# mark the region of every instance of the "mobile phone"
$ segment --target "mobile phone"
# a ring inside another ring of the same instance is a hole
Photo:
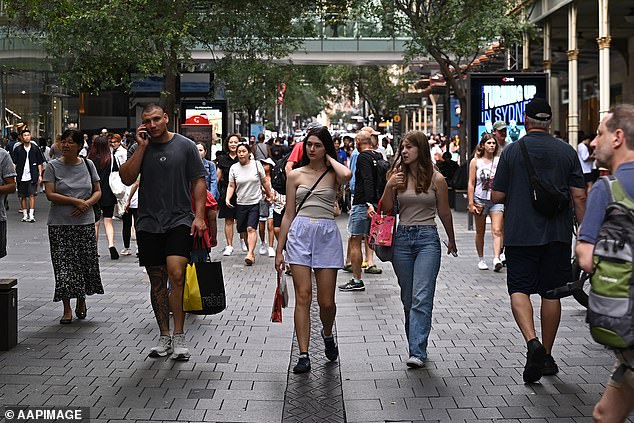
[[[142,139],[147,140],[149,139],[149,135],[147,131],[143,130],[141,131],[139,131],[139,133]]]
[[[454,257],[458,257],[458,255],[456,251],[452,251],[451,254]],[[448,243],[444,240],[443,239],[443,243],[448,249]]]

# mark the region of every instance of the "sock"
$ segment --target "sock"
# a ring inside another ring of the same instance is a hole
[[[33,218],[34,216],[34,209],[29,209],[29,214],[30,218]]]
[[[334,338],[334,334],[330,333],[332,334],[328,336],[327,337],[324,333],[322,329],[322,335],[324,339],[332,339]]]
[[[300,358],[307,358],[309,357],[308,352],[300,352],[299,357]]]
[[[23,212],[23,216],[25,219],[28,218],[28,209],[23,209],[22,212]]]
[[[361,279],[357,279],[353,278],[354,283],[358,284],[363,282],[362,281]]]
[[[482,261],[484,260],[484,256],[479,256],[479,260]]]

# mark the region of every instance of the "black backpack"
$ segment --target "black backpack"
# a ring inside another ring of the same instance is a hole
[[[373,161],[374,171],[375,193],[377,201],[382,197],[385,187],[387,183],[387,174],[390,168],[390,165],[388,161],[384,159],[382,154],[378,152],[373,152]]]
[[[291,154],[290,152],[277,161],[271,172],[271,185],[274,190],[282,195],[286,195],[286,185],[287,179],[285,171],[285,167]]]

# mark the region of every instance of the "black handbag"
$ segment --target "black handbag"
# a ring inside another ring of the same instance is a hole
[[[95,219],[95,223],[99,221],[101,217],[101,207],[99,203],[99,201],[92,206],[93,208],[94,215]],[[92,186],[92,182],[93,176],[89,166],[86,159],[84,159],[84,162],[89,174],[89,178],[91,182],[91,188]]]
[[[570,200],[568,196],[563,194],[550,183],[539,179],[528,154],[527,148],[523,139],[519,142],[526,166],[529,179],[531,194],[531,201],[534,208],[540,213],[548,217],[553,217],[559,214],[563,211],[568,208]]]
[[[202,240],[195,236],[191,256],[191,262],[187,265],[185,282],[183,294],[183,311],[192,314],[202,315],[215,314],[222,312],[226,307],[226,300],[223,275],[221,262],[210,262],[208,255],[209,249],[202,245]]]

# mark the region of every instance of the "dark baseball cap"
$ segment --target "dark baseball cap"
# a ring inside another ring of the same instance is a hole
[[[528,102],[525,107],[525,113],[527,117],[537,120],[542,121],[547,121],[552,119],[552,111],[551,107],[545,99],[535,97]]]

